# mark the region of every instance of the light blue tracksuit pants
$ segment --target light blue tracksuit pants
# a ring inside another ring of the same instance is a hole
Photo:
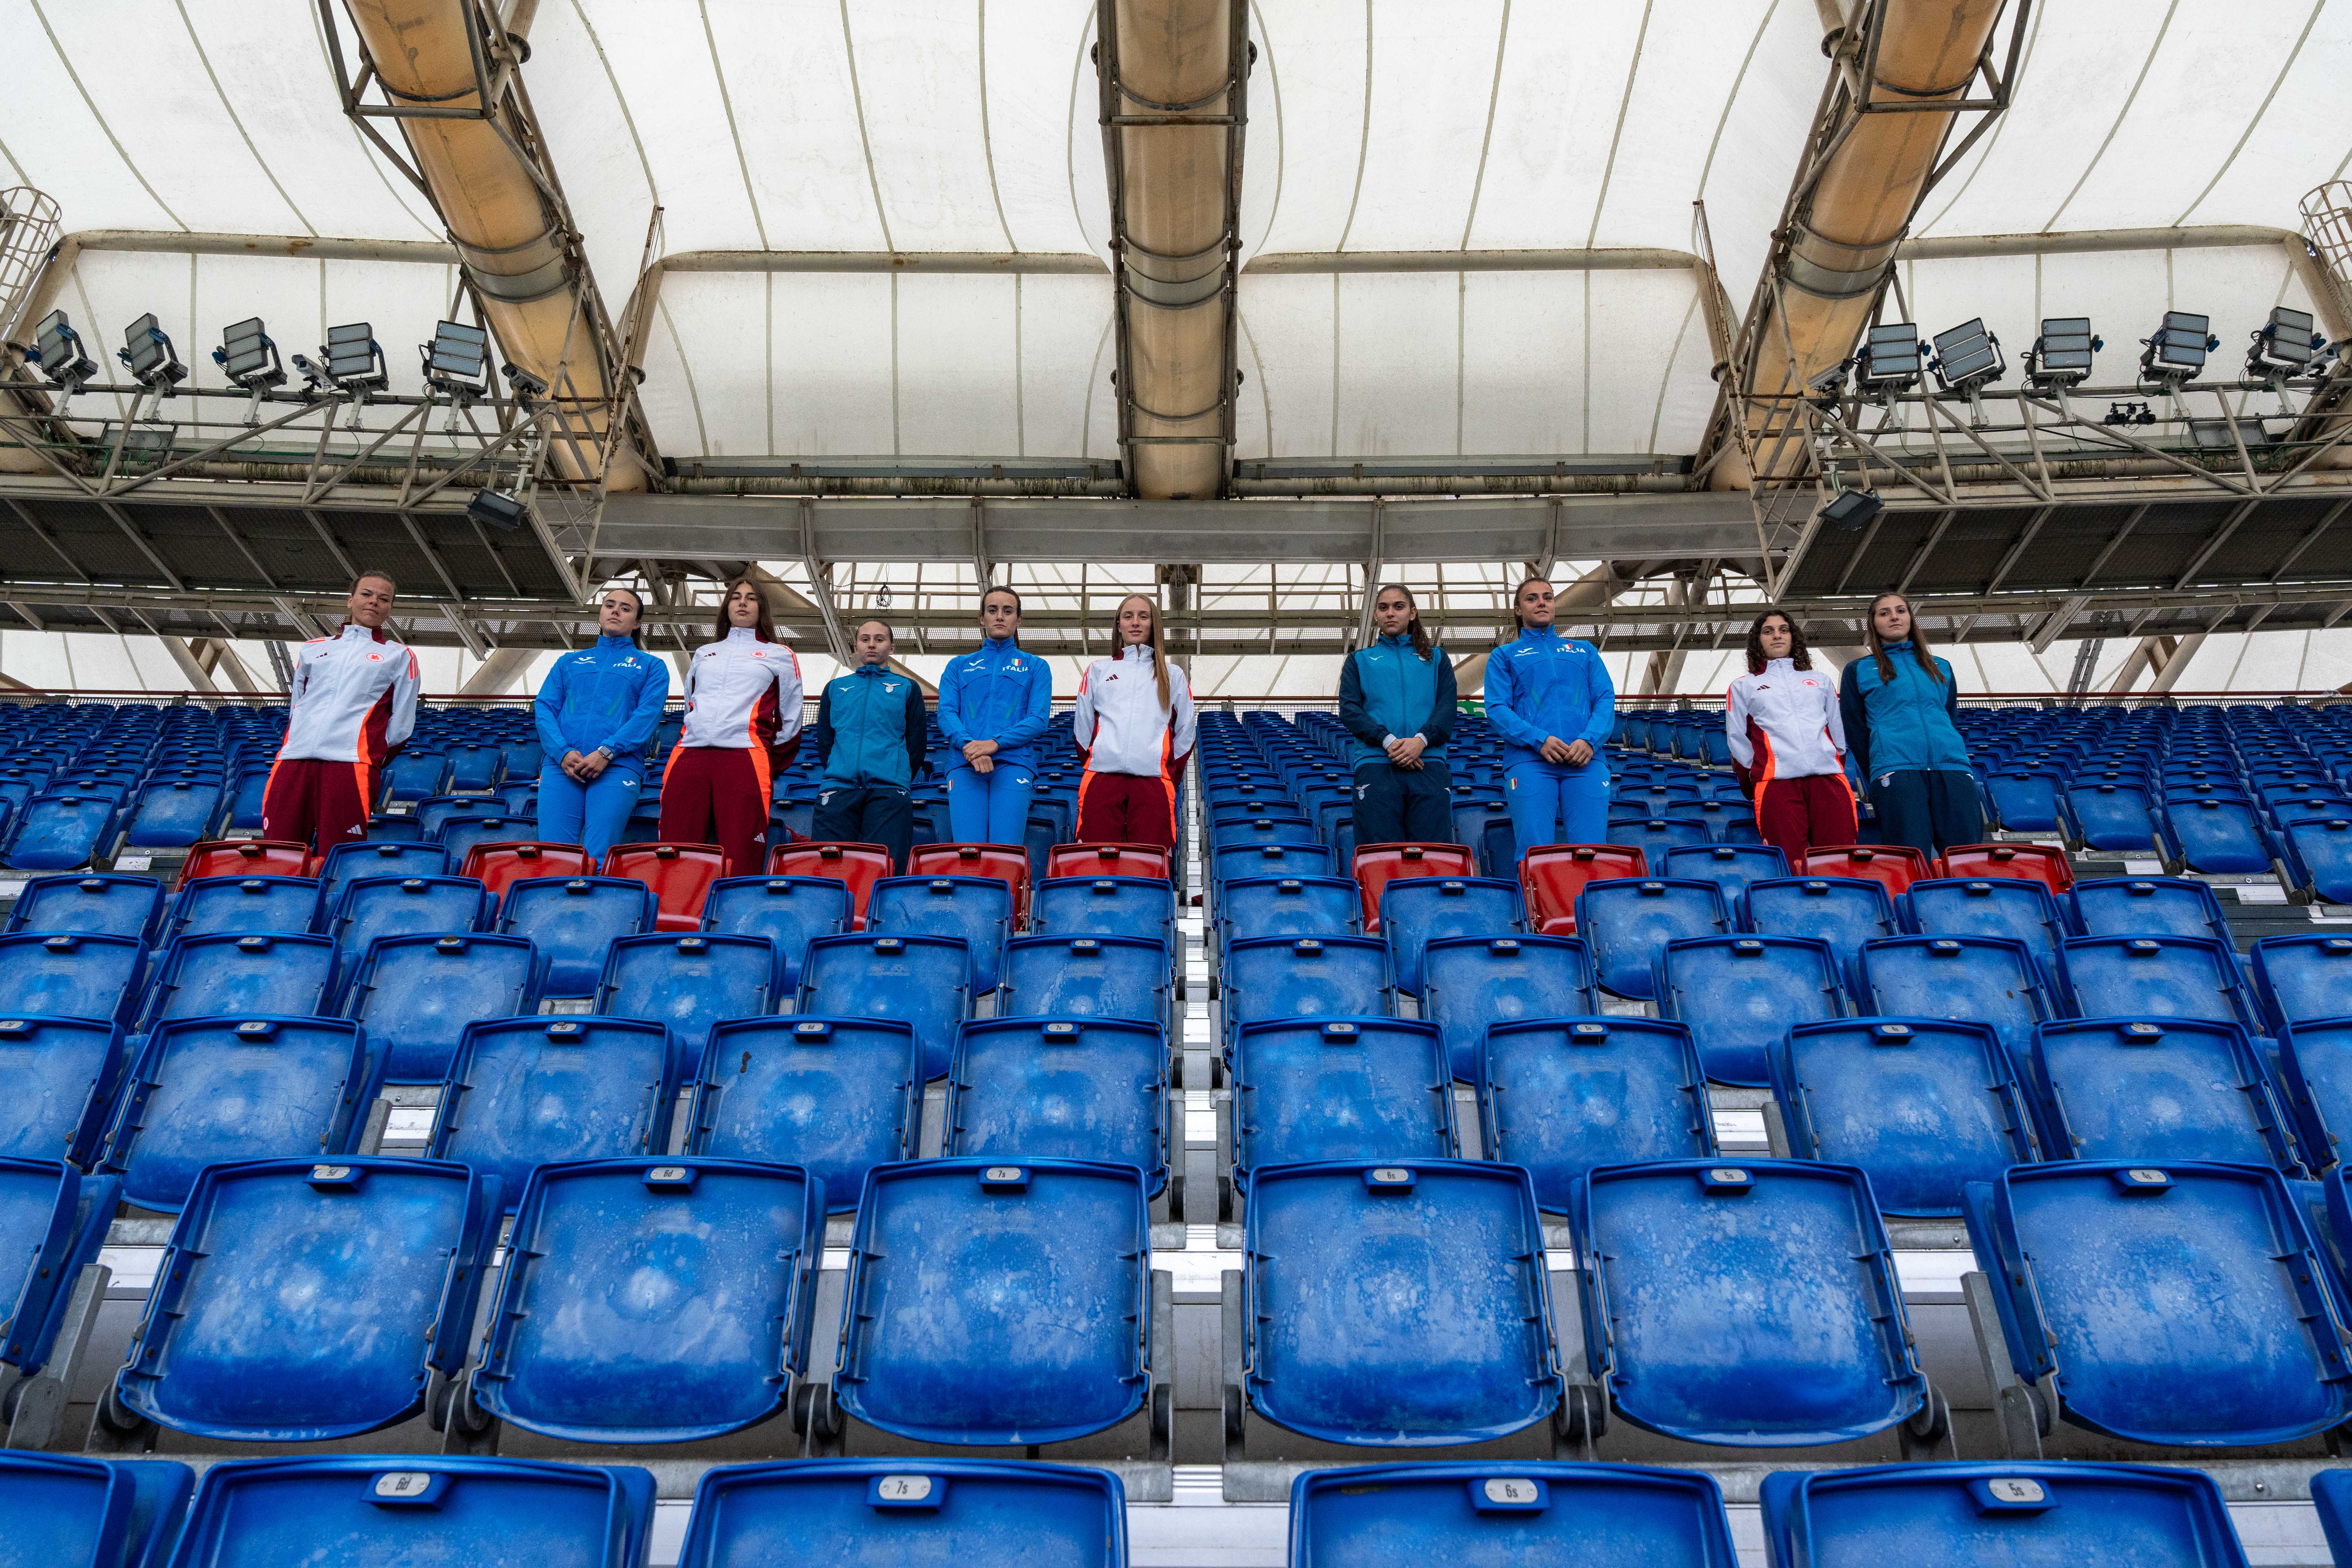
[[[968,765],[958,764],[947,773],[945,786],[952,842],[1021,845],[1025,841],[1027,818],[1034,788],[1034,769],[999,763],[984,776]]]
[[[642,767],[617,759],[592,784],[583,786],[566,773],[552,759],[542,765],[537,799],[539,837],[542,842],[582,845],[599,864],[620,836],[639,798],[643,783]]]
[[[1598,757],[1580,769],[1533,760],[1512,764],[1506,772],[1506,799],[1520,853],[1552,844],[1596,844],[1607,842],[1610,774]]]

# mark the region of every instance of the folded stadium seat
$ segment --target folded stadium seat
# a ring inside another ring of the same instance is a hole
[[[181,868],[178,887],[208,877],[241,877],[259,875],[301,877],[314,873],[308,845],[288,841],[250,839],[213,841],[193,845]]]
[[[733,1568],[759,1563],[964,1564],[971,1568],[1005,1568],[1017,1564],[1068,1564],[1075,1568],[1125,1568],[1128,1560],[1124,1489],[1114,1470],[1013,1461],[902,1458],[890,1459],[810,1460],[713,1468],[698,1487],[677,1568]]]
[[[2177,935],[2214,938],[2227,943],[2232,941],[2227,920],[2210,884],[2191,879],[2123,877],[2077,881],[2068,899],[2076,928],[2085,935]]]
[[[2153,807],[2154,797],[2147,789],[2128,783],[2075,784],[2065,792],[2066,809],[2085,848],[2105,853],[2147,853],[2170,858],[2172,852],[2163,839],[2160,821]]]
[[[88,793],[46,793],[33,796],[9,822],[5,852],[0,854],[0,860],[12,869],[34,871],[67,871],[86,867],[110,847],[120,812],[113,801]]]
[[[172,1460],[105,1461],[74,1455],[0,1451],[0,1517],[8,1520],[7,1558],[12,1568],[70,1564],[78,1568],[161,1568],[177,1534],[195,1479],[189,1466]]]
[[[1461,845],[1399,843],[1357,847],[1350,858],[1351,873],[1360,890],[1363,928],[1368,934],[1379,932],[1381,902],[1387,887],[1394,880],[1424,877],[1469,878],[1476,875],[1475,854]]]
[[[924,1446],[1053,1445],[1121,1427],[1111,1438],[1129,1455],[1146,1451],[1142,1432],[1127,1444],[1126,1423],[1148,1426],[1150,1457],[1166,1457],[1168,1378],[1153,1316],[1144,1173],[1131,1165],[1064,1160],[945,1158],[878,1167],[869,1173],[857,1213],[836,1359],[821,1344],[815,1359],[837,1365],[833,1384],[813,1401],[811,1446],[862,1447],[870,1440],[844,1419]]]
[[[533,1563],[539,1568],[628,1568],[644,1562],[656,1515],[652,1475],[638,1468],[405,1453],[234,1460],[207,1468],[180,1545],[189,1564],[285,1562],[310,1556],[347,1565],[412,1563]]]
[[[112,1113],[128,1063],[126,1040],[112,1020],[33,1016],[0,1019],[0,1156],[31,1159],[62,1158],[83,1169],[91,1169]]]
[[[704,905],[710,887],[725,874],[724,855],[718,846],[703,844],[634,843],[616,845],[607,852],[601,868],[602,877],[632,879],[648,885],[657,899],[658,914],[656,929],[667,931],[698,931]]]
[[[1930,861],[1922,852],[1910,847],[1881,845],[1816,847],[1804,853],[1801,865],[1791,867],[1798,876],[1864,878],[1883,882],[1891,896],[1905,892],[1912,882],[1932,875]]]
[[[1360,917],[1360,890],[1352,879],[1318,875],[1258,876],[1254,874],[1229,879],[1218,896],[1216,914],[1221,948],[1237,942],[1287,936],[1357,934]]]
[[[1066,844],[1053,845],[1047,856],[1042,878],[1117,877],[1154,877],[1166,880],[1171,876],[1171,858],[1169,849],[1155,846],[1111,843]]]
[[[961,938],[971,956],[971,990],[973,996],[995,992],[1003,971],[1004,945],[1014,924],[1014,892],[1005,879],[992,875],[963,876],[928,874],[878,879],[868,893],[866,929],[871,933],[923,934]]]
[[[1910,1216],[1958,1216],[1962,1185],[2040,1157],[2039,1123],[1997,1033],[1988,1025],[1939,1019],[1858,1018],[1796,1026],[1767,1050],[1772,1087],[1792,1157],[1863,1168],[1881,1213]]]
[[[1507,803],[1491,795],[1478,795],[1465,801],[1457,800],[1452,813],[1456,838],[1475,849],[1480,875],[1509,878],[1516,869],[1515,837],[1511,837]],[[1501,836],[1508,837],[1514,852],[1498,857],[1495,837],[1498,829]]]
[[[379,939],[362,958],[343,995],[341,1012],[365,1026],[382,1081],[404,1086],[443,1083],[465,1027],[475,1020],[536,1013],[543,963],[528,939],[502,935],[414,933]]]
[[[814,793],[785,793],[786,785],[781,779],[777,784],[771,814],[771,844],[811,841],[814,835],[814,817],[816,803]]]
[[[452,816],[433,832],[434,840],[446,848],[452,860],[463,865],[476,847],[528,841],[537,829],[535,817],[485,814]]]
[[[1954,1019],[1984,1023],[1994,1029],[2008,1055],[2013,1078],[2038,1108],[2043,1089],[2033,1071],[2032,1031],[2041,1021],[2067,1016],[2062,975],[2053,982],[2024,944],[2012,939],[1986,936],[1912,936],[1877,939],[1864,943],[1856,965],[1855,1010],[1864,1016],[1907,1019]]]
[[[449,758],[443,752],[408,748],[393,757],[383,769],[383,782],[376,803],[379,806],[399,804],[411,805],[448,793],[451,787],[452,766]]]
[[[526,879],[562,877],[592,877],[597,875],[596,864],[582,847],[518,840],[475,845],[461,857],[452,857],[459,875],[478,879],[491,896],[501,899],[511,884]]]
[[[1215,803],[1209,808],[1208,842],[1215,847],[1291,842],[1320,842],[1313,818],[1293,802],[1284,800],[1279,802]]]
[[[320,913],[320,884],[317,879],[300,877],[208,877],[179,888],[153,940],[161,948],[184,936],[247,931],[305,933],[315,931]]]
[[[1225,848],[1210,847],[1205,854],[1210,877],[1209,901],[1212,914],[1219,918],[1223,888],[1235,881],[1286,878],[1333,877],[1337,851],[1320,845],[1292,844],[1270,846],[1237,846]]]
[[[971,961],[968,944],[961,938],[919,933],[857,932],[814,938],[807,946],[793,1011],[797,1014],[898,1019],[911,1025],[922,1047],[924,1079],[937,1079],[947,1072],[957,1030],[971,1011]],[[1009,944],[1001,987],[1015,976],[1014,944]],[[1151,955],[1156,975],[1164,977],[1164,956],[1154,947]],[[999,1009],[1005,1008],[1010,996],[1000,994]]]
[[[1589,881],[1648,875],[1646,856],[1637,848],[1611,845],[1556,845],[1528,849],[1519,863],[1519,877],[1527,900],[1530,922],[1541,935],[1575,935],[1575,903],[1581,888]]]
[[[322,917],[320,929],[338,944],[338,960],[328,999],[335,1004],[373,940],[384,936],[415,933],[452,934],[495,930],[499,900],[475,878],[412,876],[362,877],[344,884],[336,907]]]
[[[509,1209],[520,1202],[525,1182],[539,1165],[561,1162],[663,1158],[670,1152],[673,1116],[684,1082],[663,1025],[620,1017],[536,1016],[481,1020],[466,1026],[439,1095],[425,1152],[427,1158],[457,1162],[499,1180],[499,1201]]]
[[[1539,936],[1444,937],[1425,943],[1422,960],[1423,991],[1420,1016],[1438,1025],[1444,1036],[1453,1076],[1465,1081],[1475,1076],[1477,1057],[1487,1026],[1520,1020],[1592,1016],[1600,1011],[1592,964],[1586,943],[1580,938]]]
[[[874,882],[895,872],[890,850],[881,846],[844,842],[814,842],[775,846],[772,848],[766,872],[772,876],[827,878],[845,883],[852,895],[851,931],[863,930],[867,894]]]
[[[224,1016],[242,1018],[328,1016],[332,1001],[327,990],[333,979],[337,948],[329,937],[295,933],[225,931],[183,938],[163,952],[149,984],[136,1026],[150,1030],[166,1019]]]
[[[92,1440],[135,1441],[144,1421],[204,1439],[285,1443],[354,1436],[406,1420],[424,1408],[430,1372],[454,1376],[463,1365],[482,1275],[497,1239],[499,1205],[492,1183],[460,1165],[423,1160],[336,1157],[209,1164],[200,1172],[174,1229],[127,1361],[101,1405]]]
[[[2046,768],[2011,768],[1979,775],[1993,806],[1992,815],[2001,830],[2011,832],[2053,833],[2065,831],[2063,805],[2063,786],[2058,771]]]
[[[2174,936],[2072,937],[2062,944],[2061,995],[2072,998],[2074,1016],[2087,1018],[2201,1018],[2239,1024],[2252,1033],[2263,1033],[2260,1006],[2246,986],[2234,952],[2216,940]]]
[[[536,817],[538,806],[537,768],[533,768],[527,782],[509,782],[503,784],[494,793],[505,807],[505,816]]]
[[[317,864],[316,876],[321,889],[321,915],[332,916],[344,887],[356,879],[378,877],[437,877],[457,874],[460,862],[440,845],[416,839],[342,843],[331,847]]]
[[[1165,945],[1151,938],[1056,934],[1015,938],[1006,943],[995,1016],[1119,1018],[1155,1026],[1171,1033],[1175,1018],[1170,990],[1172,960]]]
[[[827,1208],[835,1214],[855,1209],[868,1169],[918,1156],[923,1078],[920,1044],[911,1026],[898,1019],[794,1016],[731,1019],[712,1026],[689,1111],[688,1155],[796,1165],[824,1184]]]
[[[34,878],[24,883],[12,903],[5,931],[46,934],[67,932],[123,936],[152,942],[155,939],[166,902],[164,888],[158,880],[142,875],[93,874]]]
[[[1528,1169],[1539,1206],[1547,1212],[1566,1213],[1573,1183],[1599,1165],[1713,1157],[1717,1152],[1701,1059],[1688,1026],[1676,1021],[1629,1016],[1530,1019],[1488,1028],[1475,1079],[1483,1147],[1489,1158]]]
[[[2056,896],[2070,890],[2074,880],[2072,864],[2063,847],[2032,844],[1987,844],[1949,847],[1931,866],[1932,875],[1938,878],[2004,878],[2028,879],[2042,882]]]
[[[1228,1053],[1235,1032],[1244,1024],[1274,1019],[1319,1017],[1388,1016],[1393,1013],[1386,942],[1375,937],[1339,935],[1255,938],[1226,941],[1222,952],[1223,1043]]]
[[[224,831],[256,831],[261,826],[269,766],[247,766],[238,771],[232,784],[224,820]]]
[[[1740,1163],[1691,1161],[1597,1168],[1578,1184],[1570,1216],[1583,1322],[1585,1368],[1607,1391],[1614,1413],[1645,1429],[1688,1441],[1748,1447],[1815,1446],[1859,1439],[1907,1422],[1927,1440],[1943,1414],[1914,1351],[1886,1232],[1866,1177],[1854,1167],[1767,1159]]]
[[[495,928],[501,933],[529,938],[539,950],[547,966],[540,992],[543,998],[586,998],[593,995],[612,941],[645,933],[654,928],[657,905],[652,889],[635,879],[622,877],[549,877],[524,879],[509,884]]]
[[[2352,902],[2352,816],[2302,817],[2286,823],[2279,834],[2279,845],[2298,889],[2307,889],[2315,900],[2334,903]]]
[[[176,1214],[185,1203],[197,1173],[206,1164],[258,1159],[332,1157],[357,1152],[378,1088],[366,1039],[356,1023],[331,1018],[212,1016],[173,1019],[143,1037],[108,1135],[102,1169],[121,1178],[123,1200],[148,1209]]]
[[[1642,1001],[1654,1000],[1656,962],[1669,941],[1726,934],[1736,929],[1723,890],[1711,880],[1644,878],[1613,879],[1587,885],[1578,896],[1577,931],[1589,951],[1598,984],[1613,996]]]
[[[2304,1174],[2296,1138],[2262,1056],[2237,1024],[2171,1016],[2159,1022],[2111,1017],[2043,1023],[2035,1031],[2034,1056],[2045,1148],[2053,1159],[2204,1161],[2273,1165],[2294,1177]]]
[[[2345,1136],[2352,1135],[2352,1019],[2330,1018],[2291,1025],[2278,1036],[2274,1078],[2287,1109],[2294,1117],[2299,1147],[2308,1166],[2318,1171],[2341,1158]]]
[[[2254,806],[2242,799],[2209,797],[2182,799],[2167,797],[2163,808],[2167,835],[2188,870],[2209,875],[2263,874],[2273,872],[2278,851]]]
[[[525,781],[533,788],[545,763],[544,750],[534,736],[503,738],[499,743],[502,758],[502,791],[515,787],[517,781]]]
[[[593,1001],[593,1014],[664,1024],[669,1028],[669,1048],[678,1079],[685,1082],[700,1063],[711,1027],[722,1019],[767,1016],[784,1001],[778,982],[779,964],[772,944],[764,937],[661,932],[612,941]]]
[[[1984,1564],[2162,1563],[2179,1568],[2246,1568],[2247,1562],[2220,1485],[2198,1469],[2074,1462],[2053,1464],[2011,1462],[1866,1467],[1838,1470],[1771,1472],[1761,1480],[1762,1522],[1773,1568],[1869,1561],[1938,1568]],[[2323,1471],[2312,1479],[2315,1504],[2325,1482],[2343,1473]]]
[[[1364,1016],[1358,1018],[1286,1018],[1249,1023],[1236,1030],[1232,1055],[1234,1184],[1245,1192],[1253,1171],[1323,1161],[1449,1161],[1456,1157],[1451,1070],[1442,1033],[1430,1023]]]
[[[1269,1167],[1255,1172],[1245,1219],[1246,1244],[1238,1301],[1228,1276],[1225,1321],[1248,1327],[1223,1337],[1227,1463],[1265,1456],[1251,1447],[1279,1448],[1279,1436],[1252,1431],[1266,1422],[1311,1440],[1360,1447],[1422,1448],[1498,1440],[1553,1417],[1561,1401],[1538,1214],[1528,1173],[1517,1166],[1427,1159],[1408,1163],[1327,1163]]]
[[[1899,901],[1912,929],[1921,935],[1985,935],[2009,938],[2023,942],[2049,973],[2054,974],[2061,943],[2072,934],[2061,908],[2045,884],[2034,880],[2000,877],[1954,876],[1915,882]]]
[[[224,810],[227,791],[221,780],[201,781],[182,780],[152,783],[142,791],[131,809],[126,826],[124,847],[131,850],[184,848],[204,839],[215,828]]]
[[[1382,892],[1380,927],[1390,948],[1392,975],[1400,991],[1418,997],[1421,992],[1420,957],[1428,940],[1460,935],[1520,933],[1527,930],[1525,896],[1517,882],[1510,878],[1405,878],[1391,881]]]
[[[2258,1031],[2273,1035],[2293,1024],[2352,1015],[2352,938],[2310,934],[2280,934],[2258,939],[2246,957],[2257,1006]]]
[[[0,1158],[0,1299],[10,1302],[10,1315],[0,1336],[0,1368],[11,1369],[11,1425],[21,1413],[15,1406],[31,1391],[22,1384],[47,1366],[57,1346],[81,1270],[97,1261],[119,1201],[120,1183],[111,1175],[86,1175],[70,1164],[56,1159]],[[7,1517],[6,1546],[13,1551],[22,1521]],[[79,1348],[68,1343],[64,1353],[71,1358]]]
[[[149,950],[144,942],[134,938],[80,934],[25,932],[0,937],[0,1013],[9,1016],[37,1016],[85,1018],[131,1024],[145,991]]]
[[[1986,1347],[1999,1405],[2027,1402],[2036,1419],[2003,1422],[2012,1457],[2032,1458],[2054,1418],[2116,1438],[2169,1447],[2255,1447],[2293,1442],[2331,1429],[2352,1415],[2342,1330],[2347,1311],[2294,1191],[2277,1170],[2243,1164],[2084,1161],[2017,1167],[1964,1190],[1967,1226],[2000,1324],[1999,1341]]]
[[[1609,843],[1641,851],[1646,864],[1660,864],[1667,851],[1675,847],[1711,845],[1715,840],[1706,823],[1695,817],[1675,816],[1612,820],[1606,832]]]
[[[1840,964],[1827,942],[1804,937],[1720,935],[1668,941],[1657,959],[1657,1004],[1661,1016],[1685,1023],[1697,1047],[1708,1080],[1759,1088],[1769,1082],[1766,1055],[1772,1043],[1792,1026],[1840,1018],[1846,1014]]]
[[[1617,1464],[1589,1465],[1520,1460],[1363,1467],[1306,1471],[1295,1479],[1290,1493],[1290,1563],[1300,1565],[1409,1563],[1484,1565],[1501,1563],[1652,1563],[1728,1568],[1737,1559],[1720,1489],[1706,1473]]]
[[[1172,1105],[1167,1083],[1168,1045],[1157,1026],[1115,1018],[1010,1017],[963,1023],[950,1067],[942,1154],[948,1157],[1075,1160],[1131,1164],[1142,1171],[1148,1195],[1158,1196],[1168,1185],[1172,1129],[1181,1123],[1181,1099]]]
[[[501,778],[504,759],[500,748],[494,743],[484,742],[459,742],[445,748],[451,765],[449,790],[457,792],[488,791],[495,788]]]
[[[1035,934],[1101,934],[1130,936],[1164,942],[1172,953],[1180,950],[1175,891],[1166,877],[1073,875],[1053,877],[1038,884],[1033,896],[1032,922]],[[1353,885],[1339,884],[1348,898],[1352,917]]]
[[[1744,930],[1747,921],[1745,898],[1748,888],[1755,881],[1785,878],[1790,874],[1785,855],[1778,847],[1754,843],[1727,844],[1705,846],[1679,846],[1668,849],[1654,862],[1658,876],[1678,879],[1698,879],[1713,881],[1721,889],[1728,911],[1736,925]]]

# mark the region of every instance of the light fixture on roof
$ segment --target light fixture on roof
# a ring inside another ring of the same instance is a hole
[[[419,345],[424,378],[430,388],[448,397],[459,407],[488,395],[488,333],[482,327],[446,321],[438,321],[431,343]]]
[[[2247,374],[2256,379],[2275,380],[2310,373],[2315,359],[2326,342],[2324,334],[2315,333],[2311,313],[2283,307],[2273,307],[2265,326],[2254,331],[2246,363]]]
[[[1922,344],[1913,322],[1873,324],[1855,360],[1857,380],[1864,392],[1881,395],[1905,390],[1917,384],[1923,374]]]
[[[267,333],[262,318],[255,317],[231,325],[224,331],[223,342],[211,355],[231,384],[249,391],[251,397],[245,418],[248,426],[257,424],[258,405],[268,390],[283,384],[287,377],[276,343]]]
[[[1989,330],[1980,317],[1935,335],[1932,368],[1944,391],[1973,396],[1978,388],[2000,379],[2008,367],[1997,336]]]
[[[2200,314],[2168,310],[2158,331],[2143,342],[2144,349],[2139,366],[2141,380],[2173,391],[2202,372],[2209,351],[2219,347],[2219,339],[2210,334],[2210,317]]]
[[[480,523],[507,531],[518,531],[523,527],[530,515],[527,504],[517,497],[495,489],[478,489],[469,501],[467,510],[468,517]]]
[[[117,358],[142,385],[162,396],[169,396],[173,384],[186,378],[187,367],[177,359],[175,348],[152,311],[140,318],[124,330],[124,347],[117,352]]]
[[[2055,390],[2078,384],[2090,375],[2095,353],[2105,345],[2093,332],[2090,318],[2043,318],[2040,333],[2024,361],[2027,384],[2041,390]]]
[[[63,403],[98,373],[99,365],[88,356],[64,310],[58,310],[43,320],[37,328],[36,343],[27,357],[40,366],[46,378],[61,392],[58,412],[62,412]]]
[[[1822,521],[1834,531],[1851,532],[1863,529],[1884,510],[1884,502],[1874,494],[1866,491],[1848,490],[1839,492],[1822,509],[1820,515]]]

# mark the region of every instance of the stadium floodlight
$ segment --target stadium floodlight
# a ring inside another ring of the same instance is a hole
[[[59,309],[42,321],[37,330],[36,343],[28,357],[41,367],[45,376],[68,398],[98,373],[99,366],[83,350],[82,342],[64,310]]]
[[[231,383],[251,393],[245,421],[248,426],[257,424],[258,405],[268,390],[283,384],[288,378],[276,344],[267,333],[262,318],[255,317],[231,325],[225,330],[221,345],[212,352],[212,358]]]
[[[327,382],[341,392],[354,395],[362,401],[389,384],[388,368],[381,347],[374,339],[371,323],[362,322],[330,327],[326,343],[320,349],[320,367]]]
[[[2249,377],[2274,380],[2310,373],[2315,356],[2326,342],[2324,334],[2315,333],[2311,313],[2283,307],[2273,307],[2266,325],[2253,332],[2246,364]]]
[[[1988,330],[1981,317],[1935,335],[1935,354],[1932,366],[1937,380],[1946,392],[1972,395],[1978,388],[2000,379],[2008,367],[1997,336]]]
[[[2193,379],[2203,370],[2209,352],[2219,347],[2219,338],[2210,335],[2209,316],[2189,312],[2167,310],[2158,331],[2143,341],[2144,348],[2139,365],[2141,380],[2172,390]]]
[[[1874,324],[1868,331],[1864,346],[1856,357],[1857,381],[1865,393],[1882,394],[1905,390],[1917,384],[1923,373],[1922,345],[1915,324],[1907,322]]]
[[[169,395],[173,385],[187,376],[187,367],[178,360],[171,339],[161,328],[157,317],[150,311],[124,329],[124,347],[117,352],[117,357],[136,382],[161,395]]]
[[[2026,357],[2025,369],[2028,384],[2041,390],[2055,390],[2077,384],[2090,375],[2095,353],[2105,346],[2102,340],[2093,333],[2090,318],[2044,318],[2041,324],[2041,332]]]
[[[478,489],[466,509],[468,517],[478,522],[507,531],[519,531],[529,519],[528,506],[518,498],[494,489]]]
[[[1864,527],[1884,510],[1884,502],[1874,494],[1866,491],[1848,490],[1838,493],[1822,509],[1820,515],[1823,522],[1838,531],[1856,531]]]
[[[428,386],[460,405],[469,404],[488,395],[488,332],[481,327],[446,321],[438,322],[431,343],[418,345],[424,376]]]

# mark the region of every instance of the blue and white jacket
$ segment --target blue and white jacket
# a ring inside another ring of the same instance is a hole
[[[961,750],[972,741],[993,740],[999,744],[993,762],[1022,767],[1034,766],[1033,743],[1045,733],[1051,717],[1052,675],[1045,660],[1021,648],[1015,639],[985,639],[980,650],[950,660],[940,680],[938,714],[941,732],[961,766]]]
[[[824,689],[814,729],[816,750],[827,784],[908,787],[923,768],[927,758],[925,710],[920,688],[911,678],[885,665],[864,665],[830,681]]]
[[[1388,761],[1384,744],[1390,738],[1419,736],[1424,741],[1423,759],[1441,761],[1452,731],[1457,700],[1454,669],[1443,647],[1433,644],[1426,658],[1414,654],[1410,635],[1385,637],[1350,655],[1343,666],[1339,703],[1339,721],[1356,741],[1350,765]]]
[[[670,671],[660,657],[639,649],[628,636],[602,635],[594,646],[567,653],[554,662],[534,700],[534,721],[547,763],[553,764],[572,750],[586,754],[602,747],[615,763],[640,770],[670,690]]]
[[[1614,728],[1614,688],[1600,654],[1591,643],[1560,636],[1555,628],[1524,628],[1517,638],[1492,650],[1486,661],[1485,689],[1487,719],[1506,736],[1505,765],[1539,760],[1544,741],[1555,737],[1570,744],[1581,738],[1591,745],[1595,757],[1585,765],[1607,772],[1600,752]]]

